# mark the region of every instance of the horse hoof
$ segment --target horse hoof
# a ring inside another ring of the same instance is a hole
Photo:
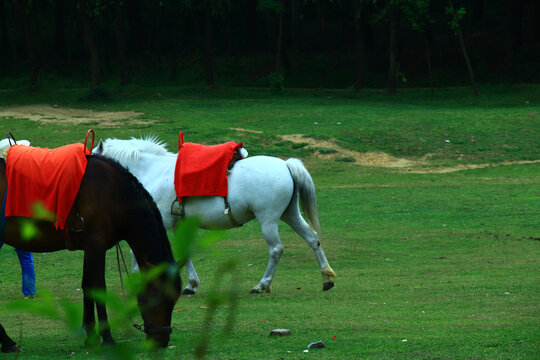
[[[186,288],[186,289],[183,290],[182,295],[194,295],[195,293],[195,291],[191,289]]]
[[[250,294],[259,294],[263,291],[254,288],[254,290],[253,288],[250,292]]]
[[[15,344],[10,346],[4,347],[2,347],[1,350],[2,353],[13,353],[20,352],[24,351],[17,345]]]
[[[325,282],[327,283],[323,283],[323,291],[326,291],[332,288],[333,286],[334,288],[334,283],[332,282]]]

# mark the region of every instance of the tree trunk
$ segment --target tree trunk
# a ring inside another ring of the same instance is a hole
[[[204,54],[205,45],[204,42],[206,41],[205,40],[201,31],[201,26],[202,12],[198,11],[192,9],[191,12],[192,16],[191,17],[192,33],[191,35],[194,39],[196,46],[196,48],[201,50]]]
[[[397,66],[396,57],[396,30],[397,24],[396,15],[396,8],[391,0],[387,0],[387,7],[389,23],[389,43],[388,47],[389,55],[388,82],[388,94],[395,94],[397,90],[396,89],[396,70]]]
[[[434,92],[433,79],[432,64],[433,40],[433,30],[431,26],[428,22],[423,29],[423,38],[425,46],[426,58],[427,67],[428,73],[428,81],[431,93],[433,94]],[[429,15],[429,9],[428,11],[428,17]]]
[[[354,85],[355,90],[357,91],[364,86],[365,79],[366,65],[366,51],[365,47],[363,27],[363,23],[366,18],[365,14],[365,10],[360,2],[362,0],[354,0],[353,3],[354,18],[355,30],[355,35],[356,55],[357,61],[356,66],[356,79]]]
[[[88,16],[86,8],[87,4],[86,0],[79,0],[78,7],[78,12],[79,20],[81,25],[85,43],[87,47],[90,54],[91,62],[91,73],[92,85],[96,86],[100,85],[100,72],[99,57],[97,47],[93,36],[90,27],[90,20]]]
[[[16,0],[14,1],[23,30],[25,39],[26,46],[30,63],[30,88],[37,88],[38,84],[38,79],[39,67],[35,48],[31,33],[28,17],[32,15],[31,13],[33,10],[33,6],[30,6],[30,12],[27,16],[26,1],[23,5],[21,1]]]
[[[75,46],[74,44],[80,41],[78,37],[73,35],[75,34],[80,35],[80,28],[78,25],[76,20],[70,20],[65,23],[66,30],[65,33],[65,43],[66,41],[65,53],[63,63],[63,73],[67,75],[71,74],[73,66],[73,54]],[[65,19],[77,19],[77,3],[73,4],[74,3],[69,2],[67,7],[65,7]]]
[[[210,86],[214,84],[214,77],[213,54],[213,38],[212,15],[212,11],[211,4],[207,3],[205,6],[204,14],[205,32],[205,65],[206,85]]]
[[[277,45],[276,56],[276,74],[279,74],[281,72],[282,62],[282,54],[283,34],[283,30],[284,14],[285,10],[284,5],[284,0],[282,0],[281,4],[282,6],[281,10],[279,14],[278,29]]]
[[[450,7],[453,19],[456,23],[456,33],[458,37],[460,45],[466,64],[468,71],[472,89],[475,97],[479,96],[478,95],[474,73],[468,55],[465,45],[464,41],[456,15],[452,0],[448,0]]]
[[[116,1],[115,10],[116,14],[115,15],[115,27],[117,50],[117,56],[120,69],[121,80],[119,84],[124,85],[129,84],[130,79],[127,56],[127,43],[124,18],[125,20],[124,12],[125,10],[123,1],[119,0]]]
[[[226,9],[224,14],[223,17],[226,42],[226,52],[231,55],[235,55],[236,52],[234,46],[234,40],[232,18],[232,14],[230,9]]]
[[[56,55],[57,59],[61,59],[63,61],[65,58],[65,33],[64,29],[65,23],[64,18],[65,20],[64,13],[64,0],[55,0],[55,16],[54,20],[55,40],[55,47]]]
[[[157,1],[157,7],[154,14],[154,33],[153,50],[153,54],[155,58],[155,61],[159,69],[161,66],[161,28],[162,8],[161,1]]]
[[[16,7],[13,2],[8,0],[7,4],[15,14],[15,15],[11,17],[11,21],[14,31],[11,47],[12,52],[11,57],[11,72],[15,77],[19,75],[20,63],[21,62],[19,58],[20,56],[19,49],[17,45],[21,42],[21,37],[24,32],[22,25],[19,20],[17,22],[18,16],[18,12]],[[9,36],[8,39],[9,42]]]
[[[257,44],[257,20],[258,16],[257,7],[257,0],[248,0],[246,12],[246,18],[245,31],[247,31],[247,43],[248,47],[252,47]]]
[[[533,46],[535,43],[534,50],[534,56],[540,56],[540,21],[537,20],[540,19],[540,2],[532,2],[531,6],[533,15],[531,16],[532,20],[530,22],[533,34],[532,38]]]
[[[319,19],[319,50],[323,53],[326,49],[326,30],[325,26],[326,18],[326,8],[323,3],[322,1],[316,1],[317,13],[317,15]]]
[[[298,50],[298,46],[299,42],[298,38],[299,26],[299,14],[298,16],[300,6],[299,5],[299,1],[297,0],[291,0],[291,4],[290,9],[291,9],[290,24],[290,37],[291,47],[296,50]]]
[[[424,34],[425,40],[426,59],[428,71],[428,79],[430,90],[432,94],[434,93],[433,82],[432,68],[431,59],[431,51],[430,42],[429,42],[427,33]]]
[[[8,49],[8,31],[5,6],[5,0],[0,0],[0,33],[1,31],[0,38],[0,47],[3,49]]]
[[[130,49],[135,53],[140,54],[145,48],[145,40],[144,36],[143,29],[145,29],[145,25],[142,20],[140,8],[140,0],[130,0],[125,2],[126,7],[127,11],[127,17],[129,25],[129,33]]]
[[[521,31],[522,9],[522,0],[507,0],[506,17],[506,34],[505,38],[506,48],[506,63],[508,82],[513,85],[519,81],[515,61],[517,50],[521,44]]]

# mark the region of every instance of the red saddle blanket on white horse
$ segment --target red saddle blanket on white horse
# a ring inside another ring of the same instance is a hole
[[[234,158],[235,150],[244,147],[242,143],[229,142],[222,144],[209,146],[193,143],[184,143],[182,134],[180,131],[179,140],[179,150],[176,163],[174,184],[177,197],[181,203],[183,197],[190,196],[227,196],[228,192],[227,169],[230,162]]]
[[[6,204],[5,216],[18,216],[34,218],[45,220],[55,220],[56,229],[63,230],[69,213],[73,205],[86,169],[87,161],[86,155],[90,154],[83,144],[72,144],[55,149],[51,149],[18,145],[11,146],[6,157],[6,174],[8,186]],[[41,211],[36,207],[41,205],[46,211]]]

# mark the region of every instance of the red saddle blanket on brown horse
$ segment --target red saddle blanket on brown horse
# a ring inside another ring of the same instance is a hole
[[[54,149],[50,149],[20,145],[11,146],[6,157],[6,174],[8,186],[6,204],[5,216],[18,216],[51,220],[50,214],[54,214],[56,220],[55,225],[57,229],[63,230],[69,213],[73,205],[86,169],[87,162],[86,155],[90,154],[83,144],[73,144]],[[36,207],[40,203],[46,211],[39,211]]]
[[[237,149],[243,147],[242,143],[229,142],[222,144],[209,146],[193,143],[184,143],[181,131],[179,137],[179,150],[176,163],[174,184],[177,197],[181,203],[183,197],[190,196],[227,196],[228,192],[227,169],[229,164],[233,158]]]

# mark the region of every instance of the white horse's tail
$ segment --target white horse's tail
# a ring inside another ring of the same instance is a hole
[[[299,194],[300,200],[304,214],[313,229],[320,234],[321,229],[316,201],[316,193],[314,184],[310,174],[299,159],[291,158],[286,160],[286,164],[292,176],[295,186]]]

